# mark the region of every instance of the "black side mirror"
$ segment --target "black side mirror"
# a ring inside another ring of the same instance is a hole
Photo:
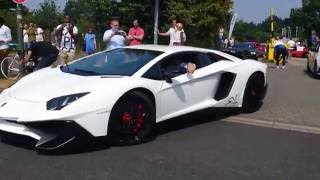
[[[166,72],[163,72],[164,78],[166,82],[171,84],[173,82],[170,74]]]

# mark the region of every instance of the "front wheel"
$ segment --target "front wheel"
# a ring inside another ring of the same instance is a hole
[[[13,80],[17,79],[20,75],[20,70],[19,68],[20,66],[16,57],[6,57],[1,61],[1,65],[0,66],[2,75],[7,79],[11,79]]]
[[[130,94],[126,95],[119,100],[112,109],[109,121],[108,130],[108,135],[111,141],[117,145],[130,145],[139,144],[147,141],[154,137],[155,133],[155,118],[156,120],[155,112],[156,112],[154,104],[144,93],[140,92],[131,92]]]

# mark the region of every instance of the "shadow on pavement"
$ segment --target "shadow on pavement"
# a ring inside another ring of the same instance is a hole
[[[238,115],[242,113],[240,108],[212,108],[195,112],[165,121],[157,124],[157,136],[159,136],[172,132],[190,127],[195,126],[206,123],[218,121],[222,120],[228,117]],[[104,150],[108,149],[113,146],[118,146],[116,145],[111,145],[106,137],[102,137],[100,138],[94,138],[84,139],[75,143],[69,144],[67,146],[57,150],[49,151],[38,151],[40,155],[58,156],[72,154],[78,154]],[[30,150],[35,150],[35,141],[30,138],[14,135],[9,137],[7,136],[2,136],[2,142],[9,145]]]

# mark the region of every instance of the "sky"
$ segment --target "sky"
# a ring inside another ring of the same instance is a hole
[[[252,22],[257,23],[261,22],[266,19],[269,15],[270,8],[274,7],[275,11],[275,14],[280,17],[283,18],[289,17],[291,8],[298,8],[302,6],[302,0],[233,0],[234,2],[233,12],[238,14],[238,19],[241,19],[247,22]],[[43,2],[43,0],[27,0],[26,6],[32,9],[38,8],[39,7],[39,3]],[[64,8],[64,6],[67,0],[57,0],[57,4],[62,8]]]

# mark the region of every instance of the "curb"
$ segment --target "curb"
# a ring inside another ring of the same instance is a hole
[[[305,126],[299,125],[287,124],[289,123],[274,122],[261,120],[248,118],[236,116],[233,116],[223,120],[223,121],[243,124],[252,125],[263,127],[265,127],[279,129],[294,131],[306,133],[319,134],[320,134],[320,128],[316,127]]]

